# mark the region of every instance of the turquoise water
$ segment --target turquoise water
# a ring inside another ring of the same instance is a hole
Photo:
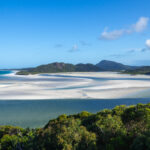
[[[0,70],[0,75],[3,75],[12,73],[12,71],[8,70]]]
[[[31,127],[31,128],[44,126],[49,120],[57,117],[62,114],[73,114],[78,113],[82,111],[88,111],[94,113],[95,113],[105,108],[112,108],[116,106],[116,105],[120,105],[124,104],[127,105],[131,105],[139,103],[149,103],[150,99],[120,99],[112,100],[114,99],[104,100],[96,100],[92,99],[84,100],[76,100],[70,99],[68,100],[20,100],[22,101],[14,100],[7,101],[1,100],[0,103],[0,125],[11,125],[25,127]]]
[[[78,113],[82,111],[88,111],[94,113],[106,108],[112,108],[116,106],[116,105],[120,105],[124,104],[127,105],[131,105],[139,103],[148,103],[150,102],[150,98],[146,98],[140,99],[141,98],[137,98],[135,99],[118,99],[114,100],[114,99],[105,100],[101,99],[97,100],[93,99],[83,99],[85,100],[77,99],[51,100],[0,100],[0,125],[12,125],[17,126],[34,128],[37,127],[43,127],[49,120],[57,117],[62,114],[68,114],[66,115]],[[45,81],[50,80],[54,81],[55,80],[59,81],[63,80],[69,81],[73,81],[74,79],[69,76],[62,76],[64,78],[56,78],[58,79],[50,78],[37,78],[33,79],[20,77],[10,76],[6,76],[4,75],[12,73],[12,71],[7,71],[1,70],[0,73],[0,81],[9,81],[7,80],[14,81],[22,80],[29,81]],[[83,78],[87,78],[95,80],[111,80],[108,78],[99,78],[81,77]],[[150,79],[141,79],[141,78],[137,80],[150,80]],[[71,88],[80,88],[75,86]],[[128,80],[125,77],[124,80]]]
[[[8,70],[0,70],[0,81],[3,80],[10,80],[11,78],[6,76],[4,76],[13,72],[14,71]]]

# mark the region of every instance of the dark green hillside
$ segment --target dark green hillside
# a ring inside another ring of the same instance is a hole
[[[42,65],[35,68],[23,70],[17,73],[19,75],[37,74],[38,73],[51,73],[66,72],[85,72],[96,71],[100,71],[100,70],[97,66],[90,64],[78,64],[76,65],[64,63],[50,63],[52,64]]]
[[[80,64],[75,65],[67,63],[58,63],[58,62],[45,65],[41,65],[37,67],[33,68],[32,68],[23,69],[16,74],[20,75],[36,74],[41,73],[53,73],[70,72],[90,72],[107,71],[118,71],[123,73],[134,74],[150,74],[150,66],[140,67],[134,66],[130,66],[119,63],[112,61],[104,60],[99,63],[95,65],[89,63],[85,64],[80,63]]]
[[[17,74],[21,75],[23,74],[27,75],[25,74],[30,74],[45,73],[50,73],[65,72],[74,72],[75,70],[75,66],[71,64],[59,63],[50,63],[52,64],[42,65],[35,68],[30,69],[28,70],[29,69],[22,71],[18,72]]]
[[[36,129],[23,129],[18,127],[4,126],[0,126],[0,150],[149,150],[150,148],[150,104],[139,104],[135,106],[116,106],[113,110],[107,109],[103,110],[95,114],[92,114],[88,112],[84,112],[77,114],[68,116],[63,114],[56,119],[49,121],[45,127]]]
[[[136,68],[138,69],[128,70],[124,71],[123,73],[131,74],[136,75],[137,74],[141,74],[150,75],[150,66],[143,66],[145,67]]]
[[[103,60],[97,64],[95,65],[98,67],[106,71],[120,71],[125,70],[138,68],[134,66],[130,66],[122,64],[117,62],[107,60]]]
[[[75,66],[71,64],[59,63],[51,63],[53,64],[43,65],[42,65],[30,70],[29,72],[34,73],[42,73],[49,72],[47,73],[51,72],[49,73],[54,72],[62,72],[71,71],[75,71]]]
[[[97,71],[101,71],[103,70],[98,67],[92,64],[77,64],[75,67],[75,71],[80,72],[84,72]]]

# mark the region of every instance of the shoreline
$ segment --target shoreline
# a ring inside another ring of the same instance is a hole
[[[67,98],[63,99],[65,98],[61,99],[0,99],[1,102],[9,101],[9,102],[13,101],[17,101],[20,102],[18,101],[23,102],[23,101],[26,102],[30,102],[31,101],[33,102],[36,101],[34,102],[39,101],[69,101],[67,102],[72,101],[81,101],[79,100],[84,101],[93,101],[91,100],[98,101],[106,101],[104,100],[108,101],[115,100],[121,101],[119,100],[123,101],[128,100],[143,100],[141,99],[146,100],[150,100],[150,97],[146,97],[148,98],[109,98],[105,99],[99,98],[101,99],[95,98]]]
[[[15,75],[16,71],[15,72],[5,75],[5,77],[11,77],[11,80],[0,81],[0,100],[39,100],[46,99],[44,100],[59,99],[59,100],[66,99],[105,99],[130,98],[145,98],[150,97],[150,76],[142,75],[133,76],[129,75],[123,75],[116,72],[92,72],[88,73],[84,72],[85,73],[78,72],[72,73],[74,72],[68,73],[56,73],[48,74],[45,76],[41,74],[24,76],[20,75]]]

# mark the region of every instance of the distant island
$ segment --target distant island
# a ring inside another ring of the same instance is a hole
[[[138,68],[137,66],[133,66],[125,65],[121,63],[116,62],[107,60],[103,60],[97,64],[95,65],[98,67],[102,70],[107,71],[117,71],[130,70]]]
[[[138,150],[148,150],[150,146],[150,111],[150,104],[138,104],[135,106],[130,106],[128,107],[124,105],[118,106],[111,110],[107,109],[101,111],[95,114],[90,113],[85,111],[78,114],[66,116],[65,114],[60,116],[56,119],[50,120],[45,127],[41,128],[33,129],[24,129],[19,127],[5,126],[0,126],[0,149],[3,150]]]
[[[35,74],[42,73],[52,73],[67,72],[95,72],[100,71],[99,67],[95,66],[97,65],[89,64],[79,64],[75,65],[66,63],[61,63],[55,62],[57,63],[46,64],[48,65],[42,65],[35,68],[27,69],[21,71],[16,74],[21,75]]]
[[[150,66],[144,66],[142,67],[138,67],[140,68],[126,70],[121,73],[136,75],[139,74],[147,75],[150,75]]]
[[[122,73],[135,75],[137,74],[141,74],[150,75],[150,66],[133,66],[125,65],[121,63],[116,62],[107,60],[103,60],[96,64],[96,65],[88,63],[87,64],[83,64],[81,63],[76,65],[67,63],[59,62],[52,63],[44,65],[41,65],[34,68],[29,68],[21,69],[18,73],[17,71],[17,75],[27,75],[32,74],[49,73],[56,73],[73,72],[92,72],[109,71],[114,71]]]
[[[17,71],[17,75],[27,75],[31,74],[48,73],[53,73],[70,72],[91,72],[108,71],[120,71],[129,70],[133,70],[139,67],[134,66],[130,66],[119,63],[112,61],[104,60],[99,63],[95,65],[93,64],[87,63],[89,64],[83,64],[81,63],[76,65],[67,63],[61,63],[57,62],[45,65],[41,65],[34,68],[28,68],[21,70],[18,73]]]

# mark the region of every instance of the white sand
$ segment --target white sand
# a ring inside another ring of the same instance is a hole
[[[125,98],[135,98],[139,97],[143,98],[150,97],[150,76],[141,75],[133,76],[111,72],[90,72],[86,73],[64,73],[50,74],[51,76],[43,76],[37,75],[21,76],[15,75],[15,73],[7,75],[9,77],[18,78],[18,80],[8,80],[6,81],[0,80],[0,99],[3,100],[20,99],[25,99],[29,100],[34,99],[71,99],[71,98],[75,99],[82,98],[80,99],[89,98],[102,99]],[[99,78],[103,78],[108,80],[97,80],[87,77]],[[65,75],[68,77],[63,77],[55,76],[53,75]]]

